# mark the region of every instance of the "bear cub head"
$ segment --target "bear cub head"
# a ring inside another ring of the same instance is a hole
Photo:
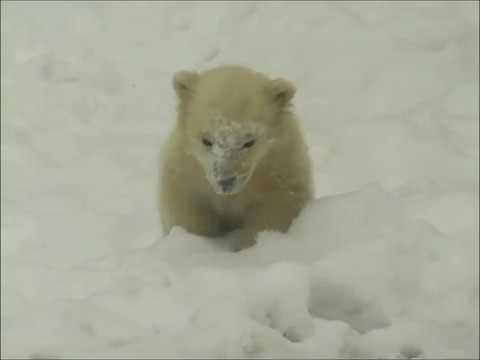
[[[282,130],[288,121],[289,109],[296,89],[289,81],[282,79],[271,79],[264,75],[247,68],[239,66],[222,66],[201,73],[186,71],[179,71],[174,76],[173,83],[178,99],[178,127],[184,139],[185,150],[195,158],[203,169],[206,177],[214,192],[220,195],[230,195],[240,193],[248,183],[257,166],[282,138]]]

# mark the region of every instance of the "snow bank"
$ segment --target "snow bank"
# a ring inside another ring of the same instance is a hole
[[[395,358],[471,358],[479,356],[478,237],[478,4],[474,2],[437,3],[337,2],[276,3],[272,2],[198,3],[145,2],[123,3],[2,2],[1,150],[1,277],[1,324],[2,358],[34,357],[83,358],[292,358],[386,357]],[[160,237],[154,197],[159,149],[174,121],[174,96],[169,83],[173,72],[183,68],[205,68],[222,63],[239,63],[293,80],[299,89],[296,100],[314,159],[317,198],[299,217],[288,234],[263,232],[256,247],[230,254],[211,241],[189,234],[177,227],[167,238]]]
[[[62,300],[46,301],[41,305],[22,306],[27,312],[4,317],[6,329],[4,340],[12,354],[27,356],[35,352],[62,357],[134,357],[212,357],[216,358],[271,357],[386,357],[407,356],[409,352],[429,358],[473,356],[473,337],[479,322],[473,315],[478,305],[478,254],[471,251],[478,246],[473,238],[452,239],[425,222],[412,219],[393,196],[373,185],[352,193],[324,198],[313,203],[295,224],[290,234],[263,233],[256,247],[237,253],[226,252],[210,241],[187,233],[178,228],[169,236],[147,247],[127,252],[67,271],[44,269],[38,275],[50,296]],[[13,296],[14,290],[6,290],[8,308],[21,306]]]

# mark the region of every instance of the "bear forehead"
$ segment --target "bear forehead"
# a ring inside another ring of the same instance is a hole
[[[258,110],[259,108],[263,107],[265,100],[265,88],[266,82],[263,77],[252,72],[244,70],[220,69],[220,70],[208,72],[201,77],[195,92],[196,99],[199,105],[208,108],[216,108],[225,113],[238,113]]]
[[[210,116],[208,123],[208,132],[219,141],[227,143],[235,142],[239,140],[247,139],[255,136],[259,136],[263,134],[265,130],[265,125],[251,119],[245,118],[241,121],[237,121],[226,116],[220,112],[213,112]]]
[[[244,117],[245,118],[237,117],[230,117],[226,115],[221,112],[217,111],[218,112],[212,112],[209,118],[209,125],[219,133],[224,134],[236,134],[246,132],[251,132],[255,133],[263,131],[266,126],[252,118]]]
[[[228,88],[228,89],[215,88],[209,91],[202,91],[199,89],[196,101],[197,109],[203,112],[214,113],[220,113],[233,119],[237,116],[242,117],[249,116],[251,117],[265,110],[265,98],[255,90],[251,89]]]
[[[204,98],[205,102],[199,102],[197,109],[197,114],[202,114],[203,118],[216,123],[235,122],[244,123],[265,122],[270,115],[270,109],[263,98],[253,92],[247,93],[243,93],[238,90],[219,92],[215,94],[210,94]]]

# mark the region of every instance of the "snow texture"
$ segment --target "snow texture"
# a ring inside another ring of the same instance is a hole
[[[479,358],[478,280],[479,43],[478,2],[225,2],[1,2],[1,358],[200,358],[349,358],[353,357],[424,358]],[[295,103],[309,142],[314,165],[317,198],[294,224],[289,234],[263,233],[257,246],[238,253],[229,253],[208,241],[177,228],[168,236],[161,238],[155,200],[159,152],[175,119],[175,96],[170,81],[175,70],[206,69],[216,65],[233,63],[292,80],[298,88]]]

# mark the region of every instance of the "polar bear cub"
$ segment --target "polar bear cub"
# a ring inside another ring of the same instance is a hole
[[[253,245],[259,232],[267,230],[286,232],[293,221],[313,196],[313,184],[308,150],[292,107],[295,88],[288,80],[271,78],[242,66],[221,66],[201,73],[186,71],[177,72],[173,79],[173,85],[178,99],[176,124],[165,146],[163,153],[159,190],[159,208],[164,234],[168,234],[175,225],[192,233],[208,237],[220,238],[237,250]]]

